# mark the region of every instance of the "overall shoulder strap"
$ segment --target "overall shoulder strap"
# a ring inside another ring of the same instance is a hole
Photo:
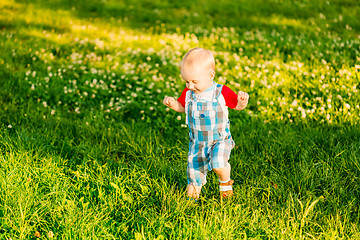
[[[215,93],[216,99],[219,98],[220,95],[223,87],[223,85],[219,84],[216,85],[216,89]]]
[[[195,93],[193,91],[189,90],[190,92],[190,98],[191,100],[195,100]]]

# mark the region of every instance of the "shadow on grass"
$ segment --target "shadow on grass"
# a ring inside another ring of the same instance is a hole
[[[63,25],[57,26],[43,23],[43,24],[31,22],[28,22],[24,20],[20,19],[15,19],[17,20],[13,22],[9,22],[11,21],[1,19],[0,22],[0,29],[15,30],[21,27],[22,28],[31,28],[40,29],[43,31],[50,31],[58,33],[63,33],[70,32],[70,28],[67,27]]]
[[[183,33],[196,31],[197,28],[206,29],[228,27],[233,27],[245,30],[260,29],[266,29],[270,32],[274,29],[281,31],[285,31],[301,33],[306,32],[317,32],[317,24],[330,24],[330,30],[337,31],[341,33],[346,24],[350,24],[356,31],[360,30],[360,22],[354,14],[352,16],[350,9],[357,9],[354,11],[360,11],[358,4],[354,1],[347,1],[345,5],[341,2],[336,1],[329,4],[325,2],[319,1],[303,3],[302,2],[286,1],[280,4],[276,1],[264,1],[260,0],[252,1],[206,1],[194,2],[189,0],[180,2],[174,1],[128,1],[124,2],[112,1],[107,2],[94,0],[77,2],[66,0],[49,1],[51,2],[22,0],[17,2],[26,3],[31,3],[43,8],[70,10],[76,17],[83,18],[97,18],[107,20],[116,20],[120,19],[122,24],[131,28],[140,30],[152,28],[156,31],[161,24],[165,24],[168,32],[175,32],[180,30]],[[318,16],[325,15],[329,18],[338,17],[337,13],[342,7],[346,13],[343,17],[342,21],[328,21]],[[318,22],[314,26],[310,26],[309,20]]]

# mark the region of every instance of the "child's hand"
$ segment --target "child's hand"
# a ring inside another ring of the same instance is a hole
[[[240,91],[238,93],[238,102],[242,102],[246,103],[245,102],[247,103],[249,98],[249,95],[247,93]]]
[[[241,110],[245,108],[246,107],[248,103],[249,95],[247,93],[240,91],[239,91],[237,95],[238,103],[236,107],[237,110]]]
[[[170,108],[173,108],[175,106],[176,102],[176,100],[172,97],[165,97],[163,101],[163,105],[164,104]]]

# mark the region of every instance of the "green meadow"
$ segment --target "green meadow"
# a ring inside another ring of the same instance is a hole
[[[266,0],[240,1],[100,0],[77,1],[63,0],[1,0],[0,5],[0,239],[319,239],[360,239],[360,4],[355,0]],[[212,50],[216,59],[216,81],[233,89],[247,92],[250,96],[248,107],[241,111],[230,110],[231,130],[236,145],[231,154],[232,177],[236,196],[228,201],[220,201],[217,176],[210,172],[199,203],[186,200],[186,170],[188,147],[188,132],[184,115],[168,109],[162,102],[165,96],[179,97],[186,84],[180,77],[179,64],[184,54],[192,47],[203,47]]]

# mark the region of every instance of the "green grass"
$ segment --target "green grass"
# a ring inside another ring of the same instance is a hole
[[[355,1],[200,1],[197,5],[191,1],[90,1],[75,3],[66,0],[48,1],[20,1],[4,0],[0,5],[0,239],[36,239],[39,232],[42,239],[331,239],[359,239],[359,223],[360,167],[359,93],[360,5]],[[218,181],[214,173],[210,173],[199,204],[186,201],[186,162],[188,147],[187,130],[184,126],[184,115],[169,111],[161,103],[165,95],[178,96],[184,88],[178,66],[184,53],[195,45],[212,49],[216,58],[217,81],[250,94],[250,103],[243,112],[230,111],[232,134],[236,143],[230,159],[236,198],[228,202],[220,202],[218,195]]]

